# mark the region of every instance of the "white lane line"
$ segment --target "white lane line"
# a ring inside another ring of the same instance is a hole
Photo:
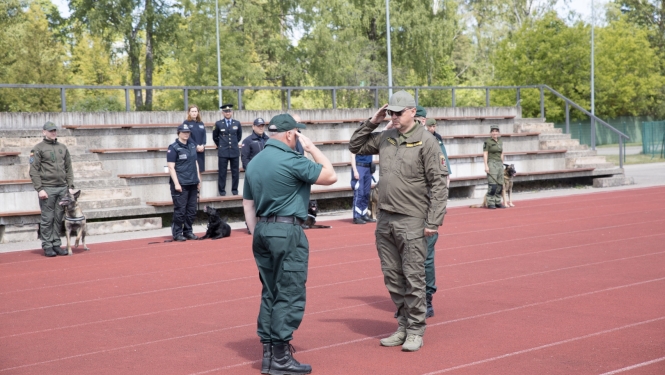
[[[599,375],[612,375],[638,368],[650,365],[656,363],[660,362],[665,361],[665,357],[660,357],[662,358],[655,359],[650,361],[644,362],[630,366],[619,369],[601,374]]]
[[[51,328],[43,330],[19,333],[0,337],[0,340],[24,335],[35,334],[96,324],[100,324],[110,322],[171,312],[189,309],[209,306],[257,298],[256,294],[235,299],[218,301],[164,310],[155,311],[139,314],[115,318],[60,327]],[[659,252],[655,253],[645,254],[628,257],[572,266],[561,268],[519,275],[498,279],[491,280],[442,289],[439,291],[447,291],[511,280],[526,277],[550,273],[577,268],[637,258],[665,253],[665,252]],[[308,313],[308,316],[315,314],[353,308],[362,306],[366,306],[378,303],[392,301],[389,298],[369,303],[349,306],[317,312]],[[362,281],[382,277],[382,275],[339,282],[308,287],[308,289],[314,289],[353,282]],[[447,266],[435,267],[442,268]]]
[[[427,325],[433,327],[460,322],[523,309],[536,306],[582,297],[590,295],[627,288],[665,280],[665,277],[661,278],[649,280],[588,292],[530,304],[495,311]],[[2,372],[56,362],[71,359],[79,358],[97,354],[113,352],[120,350],[127,349],[176,340],[214,333],[231,329],[228,327],[222,328],[162,339],[118,347],[64,357],[7,368],[0,369],[0,372]],[[384,337],[393,333],[393,331],[370,337],[343,342],[306,350],[298,352],[304,353],[331,348],[368,340],[374,338]],[[254,363],[257,361],[252,361],[207,371],[209,372]]]
[[[96,299],[84,300],[20,310],[16,310],[4,312],[0,312],[1,315],[46,309],[48,308],[59,307],[118,298],[128,297],[181,289],[209,285],[226,282],[230,282],[252,278],[256,276],[247,276],[238,278],[221,280],[209,282],[150,291],[140,292],[108,297],[101,297]],[[492,280],[469,285],[471,286],[513,279],[563,270],[625,260],[661,254],[662,252],[643,254],[635,256],[608,260],[604,261],[572,266],[568,267],[515,276],[503,279]],[[384,275],[377,275],[368,277],[306,287],[309,289],[314,289],[374,279],[382,277]],[[617,242],[642,238],[665,235],[665,233],[654,234],[654,235],[607,241],[605,243]],[[223,302],[233,302],[253,298],[255,296],[250,296],[226,301]],[[510,255],[505,257],[491,258],[491,260],[513,257],[518,255]],[[476,263],[481,261],[473,261],[471,262],[459,263],[455,265],[463,265],[471,263]],[[533,253],[540,253],[559,250],[559,248],[548,250]],[[577,245],[560,249],[565,249],[573,247],[581,247],[589,245]],[[442,268],[454,266],[454,265],[444,265],[436,268]],[[459,286],[445,290],[462,288],[467,286]],[[596,242],[591,245],[601,244],[604,242]],[[327,266],[317,266],[316,268],[322,268]],[[351,264],[360,261],[352,261]],[[532,253],[525,253],[526,256]]]
[[[634,283],[585,293],[534,303],[516,307],[499,310],[487,313],[480,314],[427,325],[428,329],[434,327],[475,319],[482,318],[507,312],[515,311],[550,303],[563,301],[567,300],[625,288],[642,285],[654,282],[665,281],[665,277],[661,278]],[[369,337],[347,341],[310,349],[297,351],[300,353],[304,353],[328,349],[330,348],[352,344],[378,338],[386,337],[394,332],[392,331]],[[197,375],[234,368],[258,362],[259,361],[251,361],[217,368],[189,375]],[[655,320],[665,319],[664,316]]]
[[[424,375],[433,375],[461,369],[498,360],[523,354],[560,345],[569,343],[597,336],[603,335],[630,328],[665,320],[665,316],[623,326],[597,332],[564,340],[559,341],[548,344],[513,352],[498,356],[453,367],[423,374]]]

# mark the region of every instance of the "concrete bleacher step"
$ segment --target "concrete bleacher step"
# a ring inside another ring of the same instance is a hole
[[[116,208],[133,206],[137,206],[141,204],[140,198],[109,198],[111,199],[95,200],[78,200],[82,210],[86,211],[99,209]]]
[[[610,177],[598,178],[593,179],[593,186],[597,188],[612,187],[628,185],[634,184],[634,180],[633,177],[628,177],[623,174],[618,174]]]
[[[0,150],[6,148],[11,148],[28,149],[28,151],[34,146],[43,140],[43,136],[39,135],[39,136],[16,137],[9,135],[9,136],[0,138]],[[77,141],[75,137],[66,137],[57,137],[58,142],[65,144],[68,148],[77,145]]]
[[[513,132],[517,133],[532,132],[536,132],[542,135],[547,134],[561,134],[563,129],[555,128],[553,123],[548,123],[542,122],[540,123],[515,123]]]
[[[79,201],[84,201],[101,200],[123,198],[130,198],[132,195],[131,187],[125,186],[123,187],[118,187],[112,188],[82,189]]]
[[[77,188],[84,189],[100,189],[118,187],[127,187],[127,183],[124,179],[110,178],[106,179],[79,179],[75,180],[75,184]]]

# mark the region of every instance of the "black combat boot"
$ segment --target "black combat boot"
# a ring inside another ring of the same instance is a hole
[[[431,294],[426,294],[426,305],[427,303],[426,318],[428,318],[434,316],[434,312],[432,303],[433,295]]]
[[[272,344],[272,359],[270,365],[269,374],[274,375],[289,375],[310,374],[312,370],[311,366],[307,364],[300,364],[291,354],[296,351],[287,341],[286,343],[276,344]]]
[[[263,343],[263,353],[261,370],[261,374],[269,374],[271,360],[272,358],[272,344],[270,343]]]

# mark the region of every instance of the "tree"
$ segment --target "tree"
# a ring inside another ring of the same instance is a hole
[[[145,52],[143,63],[144,81],[147,86],[153,86],[154,63],[161,61],[161,56],[165,53],[180,20],[180,15],[176,13],[177,7],[167,0],[69,0],[69,6],[72,11],[72,18],[86,25],[92,34],[101,37],[109,43],[114,42],[118,37],[122,38],[125,53],[127,54],[131,76],[131,84],[135,86],[141,86],[141,53]],[[146,97],[144,102],[141,89],[134,89],[136,109],[151,109],[153,98],[152,90],[146,90]]]

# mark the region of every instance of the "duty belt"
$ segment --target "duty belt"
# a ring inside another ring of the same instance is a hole
[[[303,220],[294,216],[271,216],[265,217],[259,217],[259,222],[265,222],[284,223],[296,225],[301,225],[305,222]]]
[[[371,167],[371,163],[356,163],[357,166],[369,168]]]

